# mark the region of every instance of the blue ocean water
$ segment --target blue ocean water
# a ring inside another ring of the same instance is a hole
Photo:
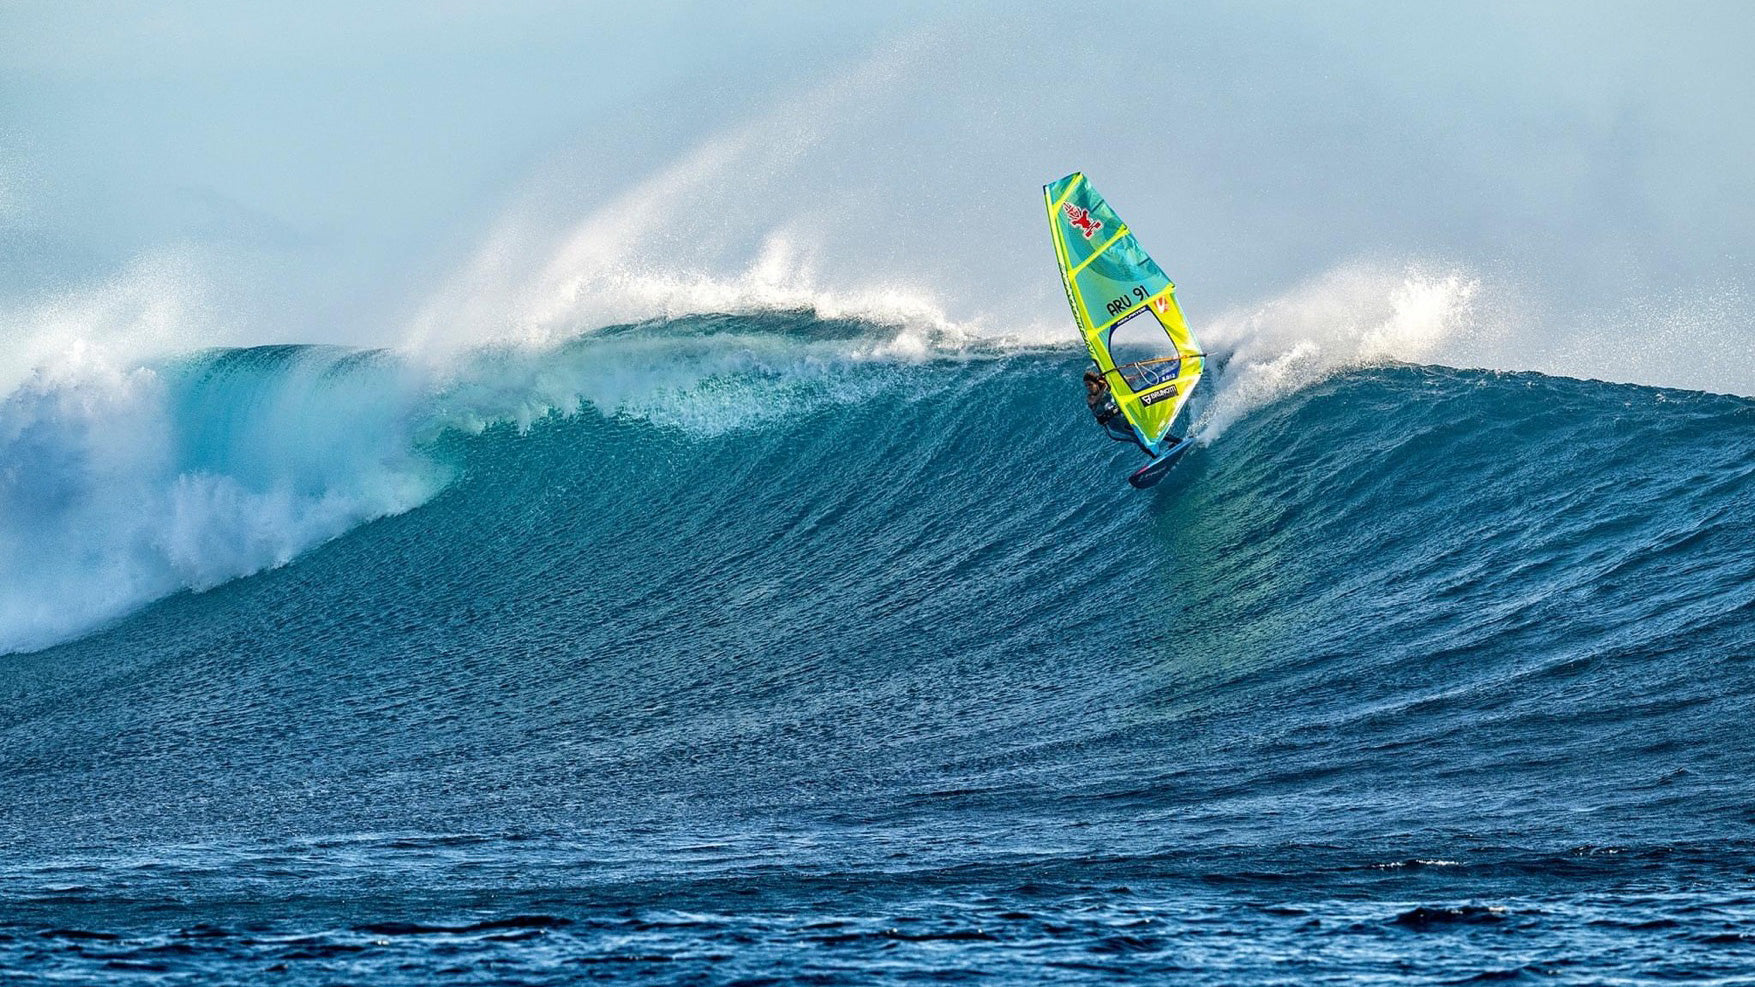
[[[294,347],[214,351],[158,368],[152,382],[170,527],[137,527],[102,498],[107,480],[65,393],[13,398],[0,483],[11,541],[64,601],[94,581],[139,587],[146,606],[90,602],[95,630],[61,631],[18,617],[23,651],[0,659],[0,975],[15,983],[865,983],[902,981],[1288,983],[1755,981],[1755,799],[1747,714],[1755,686],[1755,401],[1532,374],[1397,365],[1351,369],[1257,407],[1209,438],[1150,492],[1124,484],[1139,454],[1102,438],[1085,413],[1070,350],[990,350],[916,361],[871,357],[864,325],[770,316],[684,320],[599,333],[539,359],[488,357],[428,388],[389,355]],[[69,517],[102,554],[44,534]]]

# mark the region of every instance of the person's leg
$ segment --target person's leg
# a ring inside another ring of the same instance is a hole
[[[1113,421],[1104,424],[1105,431],[1113,440],[1127,442],[1134,444],[1150,457],[1151,452],[1139,438],[1132,428]]]

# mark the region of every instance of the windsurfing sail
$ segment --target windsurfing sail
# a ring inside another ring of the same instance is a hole
[[[1054,245],[1066,293],[1091,356],[1108,381],[1122,413],[1147,447],[1161,455],[1173,422],[1205,371],[1205,355],[1186,323],[1175,298],[1175,286],[1143,249],[1127,226],[1080,173],[1074,173],[1044,187]]]

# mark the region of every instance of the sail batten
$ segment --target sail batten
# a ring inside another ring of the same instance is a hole
[[[1069,273],[1073,276],[1096,260],[1112,245],[1122,237],[1130,232],[1124,224],[1105,244],[1094,252]]]
[[[1109,381],[1120,410],[1148,448],[1158,450],[1205,369],[1204,355],[1175,301],[1175,285],[1140,246],[1132,231],[1079,172],[1043,187],[1056,256],[1068,300],[1093,361]]]

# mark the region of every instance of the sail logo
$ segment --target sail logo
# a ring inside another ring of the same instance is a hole
[[[1179,392],[1175,384],[1171,384],[1166,387],[1141,397],[1140,402],[1143,406],[1150,406],[1164,400],[1176,397]]]
[[[1153,300],[1152,305],[1155,310],[1161,314],[1166,312],[1168,304],[1168,296],[1161,296]]]
[[[1088,210],[1074,205],[1070,202],[1065,204],[1065,213],[1071,225],[1080,230],[1087,241],[1103,226],[1102,222],[1091,217]]]

